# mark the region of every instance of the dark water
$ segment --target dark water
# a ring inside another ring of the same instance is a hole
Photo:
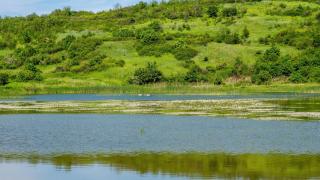
[[[85,114],[78,115],[40,114],[31,114],[27,115],[0,115],[0,168],[1,180],[30,179],[125,179],[201,179],[205,178],[216,179],[235,179],[239,178],[252,179],[301,179],[320,178],[320,122],[264,121],[256,121],[241,119],[186,116],[140,115],[107,115]]]
[[[261,94],[244,94],[238,95],[240,94],[234,95],[162,95],[164,94],[158,95],[147,94],[135,95],[110,95],[88,94],[63,94],[41,95],[37,95],[21,97],[16,99],[11,99],[10,101],[14,100],[41,101],[65,101],[78,100],[83,101],[106,100],[132,100],[151,101],[160,100],[164,101],[181,100],[201,100],[224,99],[261,99],[268,98],[266,99],[300,98],[306,98],[319,97],[320,94],[302,93],[265,93]],[[1,99],[3,101],[8,99]]]

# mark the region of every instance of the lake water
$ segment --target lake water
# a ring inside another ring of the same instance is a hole
[[[65,114],[21,114],[19,115],[0,115],[0,168],[1,180],[30,179],[126,179],[200,179],[207,178],[214,179],[245,178],[258,179],[262,178],[301,179],[320,178],[320,122],[314,121],[295,122],[291,121],[256,121],[243,119],[190,116],[134,115]]]

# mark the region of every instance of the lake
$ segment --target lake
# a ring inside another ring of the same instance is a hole
[[[270,178],[278,178],[285,179],[292,178],[301,179],[320,178],[320,122],[316,121],[257,121],[245,119],[218,117],[147,115],[117,115],[95,114],[19,114],[15,115],[0,115],[0,169],[1,179],[9,180],[22,179],[150,179],[201,179],[208,178],[212,179],[247,178],[253,179]]]

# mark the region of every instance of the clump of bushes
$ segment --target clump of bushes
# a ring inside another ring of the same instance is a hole
[[[236,32],[231,32],[228,28],[224,28],[222,29],[221,29],[216,38],[216,41],[220,43],[225,42],[223,43],[230,44],[237,44],[241,43],[241,40],[239,34]]]
[[[31,64],[27,64],[22,71],[19,72],[16,78],[17,81],[20,82],[25,82],[33,80],[37,81],[41,81],[43,78],[41,74],[41,72],[38,68],[37,69],[35,65]]]
[[[224,8],[222,11],[222,15],[225,17],[233,17],[238,15],[238,11],[236,7],[226,7],[228,8]]]
[[[0,73],[0,86],[3,86],[9,83],[9,75],[5,73]]]
[[[185,81],[188,82],[206,82],[208,81],[208,77],[206,76],[206,72],[199,67],[200,66],[194,65],[193,65],[187,73],[184,78]]]
[[[208,16],[212,18],[218,17],[219,9],[216,5],[211,5],[213,6],[209,6],[207,12]]]
[[[153,83],[160,82],[163,78],[162,72],[158,70],[157,66],[155,62],[151,63],[148,63],[146,67],[137,69],[134,73],[134,75],[129,81],[130,84],[134,84],[141,85]]]

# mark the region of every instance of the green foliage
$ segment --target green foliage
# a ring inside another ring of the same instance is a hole
[[[224,8],[222,11],[222,15],[225,17],[230,17],[237,16],[238,15],[238,11],[236,7],[226,7],[228,8]]]
[[[208,79],[205,73],[199,66],[195,65],[193,65],[189,71],[187,73],[184,78],[185,81],[190,82],[207,82],[208,80]]]
[[[91,52],[93,52],[96,48],[102,44],[102,41],[98,39],[89,37],[90,38],[83,38],[83,37],[77,39],[71,43],[68,49],[69,58],[77,60],[83,60],[88,58],[87,55]]]
[[[0,73],[0,86],[3,86],[9,83],[9,75],[4,73]]]
[[[148,25],[148,28],[154,30],[156,32],[162,32],[163,30],[162,26],[161,25],[158,21],[155,21],[151,23]]]
[[[212,18],[218,17],[219,9],[216,5],[211,5],[213,6],[209,6],[207,12],[208,16]]]
[[[242,37],[245,39],[249,38],[250,34],[249,30],[248,29],[246,25],[243,30]]]
[[[124,28],[122,29],[120,29],[113,31],[113,35],[114,37],[123,38],[130,38],[135,37],[135,31],[130,29]]]
[[[266,62],[275,61],[280,57],[280,49],[274,46],[272,47],[271,48],[266,50],[264,54],[262,59],[264,60],[262,61],[268,61]]]
[[[253,75],[252,78],[252,82],[259,85],[263,84],[267,84],[270,83],[270,82],[272,78],[272,77],[268,71],[262,70],[263,71],[259,71],[259,73]]]
[[[234,66],[232,70],[232,75],[235,76],[239,77],[240,76],[244,75],[248,75],[249,71],[249,69],[247,65],[243,63],[243,62],[240,58],[236,58]]]
[[[157,66],[155,62],[151,63],[148,63],[146,67],[144,68],[140,68],[138,69],[134,72],[134,76],[128,81],[130,82],[128,83],[141,85],[146,84],[160,82],[163,78],[162,72],[157,69]]]
[[[41,71],[32,64],[26,64],[23,70],[19,72],[16,78],[17,81],[20,82],[25,82],[33,80],[38,81],[40,81],[44,78],[41,75]]]
[[[137,39],[139,39],[141,43],[145,44],[146,45],[154,44],[155,43],[159,42],[160,38],[160,34],[152,29],[147,29],[139,31],[138,31],[137,35]]]
[[[293,72],[289,78],[290,81],[294,83],[303,83],[307,82],[307,81],[306,77],[305,77],[298,72],[294,72],[294,74]]]
[[[227,44],[237,44],[241,43],[241,41],[238,33],[236,32],[232,33],[228,28],[224,28],[220,30],[216,38],[216,41],[220,43],[223,42]]]
[[[190,60],[196,56],[197,56],[198,52],[195,50],[189,47],[176,47],[178,48],[174,48],[172,51],[173,54],[177,60],[185,61],[189,61]]]
[[[295,6],[297,7],[288,8],[280,4],[280,7],[273,7],[273,8],[268,10],[267,13],[267,14],[271,15],[284,16],[307,16],[311,15],[311,14],[313,10],[309,7],[305,7],[301,5]]]

